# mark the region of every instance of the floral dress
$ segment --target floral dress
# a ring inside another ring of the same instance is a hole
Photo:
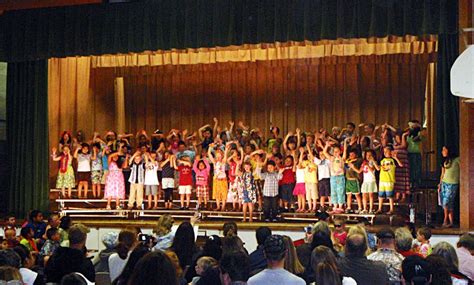
[[[243,173],[240,179],[241,185],[240,184],[241,194],[241,199],[243,203],[256,203],[257,201],[256,191],[256,187],[253,174],[250,172],[247,172]]]
[[[57,189],[66,188],[73,188],[75,185],[75,180],[74,171],[72,165],[72,158],[70,155],[66,155],[62,154],[59,164],[60,164],[59,170],[56,183],[56,187]]]
[[[104,198],[121,199],[125,199],[125,186],[124,177],[121,169],[118,167],[116,162],[112,161],[109,166],[109,172],[106,179],[105,192]]]

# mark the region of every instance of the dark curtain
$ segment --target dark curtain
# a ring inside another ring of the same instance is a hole
[[[48,151],[48,115],[47,86],[47,60],[18,63],[8,63],[7,86],[7,126],[8,150],[10,165],[10,185],[8,193],[8,210],[22,217],[31,209],[47,210],[48,206],[48,196],[49,192],[48,183],[48,164],[49,160]]]
[[[41,58],[138,52],[146,50],[161,50],[238,45],[247,44],[344,38],[383,37],[387,35],[418,35],[456,33],[457,21],[452,12],[457,1],[446,0],[278,0],[155,0],[151,1],[138,1],[130,3],[86,5],[33,10],[7,11],[0,18],[0,60],[11,61],[35,60]]]

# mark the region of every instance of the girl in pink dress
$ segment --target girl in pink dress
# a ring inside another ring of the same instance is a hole
[[[120,208],[120,199],[125,199],[125,186],[124,177],[122,171],[122,169],[118,167],[117,162],[118,164],[119,153],[115,152],[108,157],[109,172],[106,179],[105,192],[104,198],[107,199],[107,205],[106,209],[109,210],[111,209],[111,200],[115,198],[116,204],[116,209],[119,210]]]

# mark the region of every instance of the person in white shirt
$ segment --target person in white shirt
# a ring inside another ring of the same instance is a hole
[[[118,277],[119,277],[126,265],[130,256],[130,254],[138,244],[137,233],[131,230],[126,229],[121,231],[118,237],[118,244],[116,248],[117,252],[110,255],[108,261],[111,283]]]
[[[278,235],[272,235],[267,238],[264,244],[264,252],[267,262],[267,268],[252,277],[248,281],[247,285],[273,285],[277,284],[286,285],[302,285],[306,284],[303,279],[291,273],[284,269],[285,260],[288,250],[282,236]]]

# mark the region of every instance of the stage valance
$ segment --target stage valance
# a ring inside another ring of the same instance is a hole
[[[250,62],[274,60],[301,59],[318,59],[329,57],[345,57],[341,60],[346,61],[347,57],[362,56],[404,54],[409,55],[432,54],[435,59],[437,47],[437,36],[418,37],[412,36],[399,37],[391,36],[382,38],[325,40],[314,42],[307,41],[266,44],[260,44],[224,47],[173,50],[167,51],[163,50],[150,52],[112,55],[91,56],[91,63],[93,68],[108,67],[131,66],[189,65],[194,64],[208,64],[230,62]],[[335,60],[324,60],[330,63]]]
[[[345,0],[341,1],[329,0],[192,0],[157,0],[155,1],[141,1],[123,4],[104,4],[17,11],[9,11],[0,17],[0,60],[11,62],[56,57],[110,54],[176,49],[239,46],[246,44],[285,42],[317,41],[325,39],[383,37],[388,36],[451,34],[457,33],[457,6],[452,0],[396,1],[364,0]]]

